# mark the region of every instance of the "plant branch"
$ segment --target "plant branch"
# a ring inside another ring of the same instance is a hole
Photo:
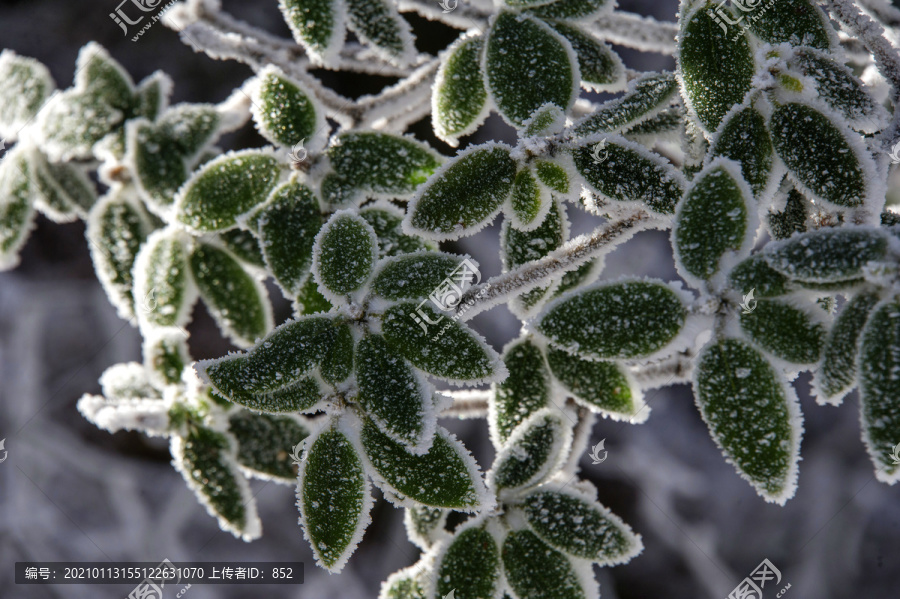
[[[601,38],[612,43],[645,52],[651,52],[663,54],[673,54],[676,49],[675,37],[678,31],[677,24],[670,22],[660,22],[653,18],[622,11],[615,11],[601,17],[591,25],[591,30]]]
[[[482,418],[487,417],[489,401],[492,394],[490,390],[487,389],[483,390],[447,390],[440,392],[441,395],[452,400],[453,404],[441,412],[440,417],[443,418],[472,419],[477,418]]]

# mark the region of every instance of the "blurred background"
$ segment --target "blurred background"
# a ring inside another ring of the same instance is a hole
[[[303,586],[194,586],[183,595],[192,599],[255,597],[321,599],[374,599],[387,575],[416,561],[420,551],[405,539],[401,511],[379,497],[365,539],[341,575],[331,575],[317,568],[298,524],[293,487],[252,481],[264,530],[263,538],[248,545],[219,530],[171,466],[167,444],[132,433],[109,434],[86,422],[74,408],[83,393],[99,393],[98,377],[110,364],[141,359],[138,331],[117,317],[95,278],[81,222],[57,226],[40,216],[17,269],[0,274],[0,438],[6,438],[7,460],[0,465],[0,598],[124,598],[133,586],[16,586],[12,572],[15,561],[200,561],[229,560],[306,562]],[[787,599],[891,599],[900,597],[900,489],[877,482],[860,438],[856,394],[839,407],[818,407],[809,396],[809,379],[804,374],[795,381],[805,418],[798,494],[783,507],[766,504],[720,455],[697,411],[687,384],[647,391],[650,420],[635,426],[600,419],[592,430],[592,444],[604,439],[609,458],[598,466],[582,458],[583,475],[599,488],[599,499],[643,536],[645,551],[628,565],[595,570],[604,599],[722,599],[765,558],[782,572],[781,586],[764,590],[768,599],[790,582]],[[185,47],[175,32],[158,23],[133,43],[109,17],[118,0],[5,0],[0,3],[0,46],[46,63],[61,88],[71,84],[77,51],[90,40],[99,41],[138,80],[160,68],[175,80],[174,102],[220,102],[253,73],[241,64],[214,61]],[[652,231],[624,244],[608,260],[604,278],[634,273],[676,280],[667,235]],[[289,37],[274,0],[223,0],[225,9],[250,23]],[[191,326],[191,352],[196,359],[222,356],[230,349],[199,302]],[[469,252],[479,260],[487,277],[500,272],[497,225],[446,250]],[[502,306],[471,321],[497,350],[518,334],[519,322]],[[484,420],[441,422],[465,442],[485,470],[494,458]],[[350,97],[375,92],[393,80],[326,72],[326,82]],[[453,40],[458,32],[408,14],[418,36],[420,50],[436,52]],[[674,21],[677,0],[618,1],[621,9]],[[617,48],[629,67],[641,70],[672,69],[675,58]],[[466,143],[496,139],[512,141],[515,133],[495,116]],[[262,146],[264,142],[249,125],[220,142],[226,149]],[[598,221],[569,206],[574,235],[589,230]],[[427,119],[412,131],[448,155],[452,149],[434,139]],[[275,287],[269,289],[278,322],[289,316],[289,307]]]

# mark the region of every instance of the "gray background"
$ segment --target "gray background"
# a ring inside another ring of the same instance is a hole
[[[8,460],[0,465],[0,598],[124,598],[130,586],[14,586],[12,565],[17,561],[289,560],[306,562],[306,584],[297,587],[195,586],[184,595],[192,599],[253,597],[374,598],[385,576],[416,561],[418,550],[405,539],[401,512],[379,498],[365,539],[342,574],[330,575],[316,568],[298,524],[292,488],[253,481],[264,529],[263,538],[248,545],[218,530],[170,465],[167,446],[130,433],[108,434],[83,421],[74,405],[83,392],[98,393],[97,377],[112,363],[141,359],[137,330],[117,318],[94,277],[81,223],[57,225],[40,218],[16,270],[0,274],[0,438],[7,438]],[[709,436],[685,384],[647,393],[652,412],[649,422],[635,426],[600,420],[591,439],[605,438],[610,458],[598,467],[583,459],[584,474],[599,488],[599,498],[643,535],[645,552],[626,566],[596,570],[604,598],[722,599],[765,557],[782,571],[787,599],[888,599],[900,596],[900,488],[877,483],[860,439],[856,394],[839,407],[819,407],[808,397],[809,379],[802,375],[796,383],[806,421],[798,493],[784,508],[767,504],[725,463]],[[175,33],[158,23],[134,44],[108,17],[118,0],[0,1],[0,45],[45,62],[62,88],[70,85],[77,49],[90,40],[100,41],[138,80],[160,68],[174,76],[174,101],[219,102],[252,73],[242,65],[213,61],[184,47]],[[634,273],[676,279],[666,234],[648,233],[618,249],[608,262],[606,277]],[[221,339],[207,314],[199,307],[190,328],[195,358],[217,357],[231,349]],[[226,10],[274,32],[287,33],[272,0],[252,2],[225,1]],[[473,323],[498,348],[516,335],[519,323],[502,307],[476,318]],[[486,470],[493,458],[483,421],[447,422],[442,423],[460,436]],[[466,250],[479,258],[487,275],[499,273],[495,226],[451,249]],[[676,2],[622,2],[623,9],[674,21]],[[353,96],[372,91],[388,81],[329,76],[338,91]],[[673,58],[621,50],[628,65],[640,69],[673,68]],[[413,20],[432,51],[451,41],[454,33]],[[513,139],[512,131],[493,117],[474,139]],[[224,147],[254,147],[263,143],[249,127],[225,139]],[[594,221],[570,207],[576,233],[588,230]],[[269,289],[281,319],[289,313],[277,290]],[[427,120],[414,131],[432,141]]]

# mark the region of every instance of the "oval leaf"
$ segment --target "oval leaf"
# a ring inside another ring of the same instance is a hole
[[[648,73],[631,83],[627,92],[620,97],[602,104],[597,110],[580,121],[572,130],[576,137],[584,137],[594,133],[614,133],[651,119],[667,106],[678,91],[678,82],[673,73]]]
[[[720,156],[733,160],[740,164],[742,176],[750,185],[757,199],[763,195],[770,187],[774,179],[774,147],[763,116],[757,109],[748,107],[726,116],[712,143],[709,156],[713,158]]]
[[[741,330],[764,350],[788,362],[796,364],[812,364],[819,360],[825,340],[826,329],[820,322],[816,321],[810,313],[783,301],[767,299],[760,299],[752,312],[742,312],[740,318]]]
[[[461,266],[465,263],[466,274],[471,268],[477,273],[477,268],[467,257],[437,252],[420,251],[415,253],[394,257],[383,261],[374,278],[371,288],[372,292],[389,300],[417,299],[426,297],[438,291],[447,278],[458,283],[458,278],[453,276],[458,269],[462,271]],[[463,291],[470,285],[465,284],[459,288]]]
[[[818,403],[838,405],[845,394],[855,386],[857,370],[856,362],[859,352],[860,336],[871,312],[880,299],[877,293],[870,291],[859,293],[847,302],[835,320],[826,340],[822,359],[815,377]]]
[[[190,312],[198,293],[190,274],[185,234],[177,230],[169,228],[155,232],[142,247],[135,261],[134,270],[134,296],[137,314],[141,324],[164,327],[184,326],[190,318]]]
[[[585,31],[575,26],[561,22],[550,22],[550,26],[570,43],[577,57],[581,79],[585,87],[594,91],[604,91],[611,92],[620,91],[625,88],[625,75],[624,66],[619,56],[607,45]]]
[[[863,269],[868,262],[881,260],[886,256],[888,245],[888,235],[881,230],[861,227],[843,227],[838,229],[823,229],[795,236],[786,240],[768,244],[764,251],[765,259],[772,268],[788,277],[806,283],[835,283],[858,278],[862,275]]]
[[[309,427],[297,416],[273,416],[265,414],[256,414],[243,410],[231,416],[228,421],[229,431],[238,442],[237,460],[240,465],[259,478],[273,479],[279,482],[295,482],[297,474],[291,450],[310,434]]]
[[[343,45],[345,33],[345,13],[343,3],[338,0],[279,0],[279,4],[285,19],[295,38],[317,62],[326,63],[335,58]]]
[[[289,78],[277,67],[269,66],[259,73],[252,95],[251,110],[259,133],[272,143],[287,147],[293,147],[297,144],[306,141],[305,148],[317,152],[321,150],[327,133],[324,112],[315,99],[303,92],[298,84]]]
[[[494,466],[489,476],[489,484],[493,484],[504,495],[514,494],[522,489],[540,484],[554,474],[563,464],[570,450],[572,439],[572,426],[565,414],[555,407],[542,409],[528,418],[512,432],[496,458]]]
[[[579,576],[574,566],[564,554],[547,545],[530,530],[511,531],[504,541],[502,548],[502,558],[507,581],[519,599],[587,599],[589,595],[585,591]]]
[[[549,372],[541,350],[531,339],[527,338],[510,343],[504,350],[502,359],[510,375],[493,386],[493,398],[489,405],[489,424],[493,442],[497,447],[502,446],[513,430],[533,414],[550,404],[551,393]]]
[[[19,251],[26,241],[34,220],[35,213],[32,201],[33,186],[29,175],[30,167],[24,153],[16,149],[9,153],[0,164],[0,271],[14,268],[19,262]]]
[[[836,37],[824,13],[809,0],[779,0],[766,6],[765,10],[754,11],[747,20],[753,33],[762,40],[774,45],[786,42],[792,45],[805,45],[827,51],[833,45],[832,38]]]
[[[500,561],[499,550],[492,534],[483,528],[473,526],[455,534],[453,539],[437,558],[435,563],[436,577],[435,597],[445,597],[451,594],[456,599],[476,599],[495,596],[500,576]]]
[[[377,241],[374,230],[362,219],[352,211],[339,211],[324,225],[316,237],[313,252],[312,271],[323,295],[336,302],[341,301],[349,294],[360,289],[371,277],[377,257]]]
[[[645,422],[651,410],[644,403],[639,386],[622,366],[614,362],[582,360],[563,351],[550,348],[547,353],[547,360],[554,377],[558,380],[567,392],[572,394],[577,402],[593,411],[615,420],[625,420],[635,423]]]
[[[475,131],[487,117],[490,107],[481,66],[481,57],[484,45],[483,36],[461,38],[447,49],[436,78],[432,94],[432,109],[434,130],[437,137],[456,147],[459,142],[459,138]]]

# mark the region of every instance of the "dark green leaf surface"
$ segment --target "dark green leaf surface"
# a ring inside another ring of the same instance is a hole
[[[502,558],[507,581],[519,599],[587,599],[587,595],[571,562],[560,552],[547,545],[528,529],[510,532],[502,545]]]

